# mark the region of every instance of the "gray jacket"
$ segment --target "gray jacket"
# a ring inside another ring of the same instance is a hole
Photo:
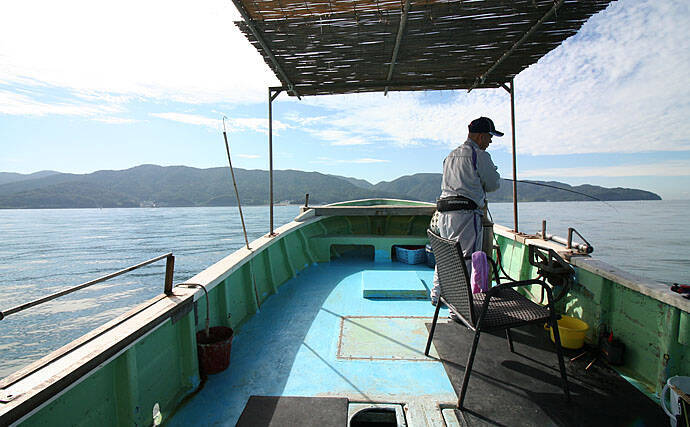
[[[464,196],[474,201],[479,208],[483,208],[487,192],[496,191],[500,185],[500,176],[488,152],[481,150],[474,141],[468,138],[465,142],[449,154],[443,162],[443,177],[441,187],[441,197]]]

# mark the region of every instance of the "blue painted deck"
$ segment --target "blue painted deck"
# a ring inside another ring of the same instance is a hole
[[[384,272],[404,271],[416,275],[428,288],[432,286],[433,270],[423,265],[408,265],[396,262],[382,263],[359,261],[342,261],[311,266],[286,283],[262,305],[260,312],[239,328],[233,342],[230,368],[224,372],[210,376],[203,389],[178,410],[167,422],[171,425],[235,425],[250,395],[321,396],[346,396],[352,401],[383,401],[403,403],[411,399],[422,398],[428,402],[453,401],[455,393],[441,362],[423,356],[426,339],[425,333],[411,333],[405,341],[400,340],[400,324],[409,325],[404,319],[430,323],[435,309],[428,300],[368,299],[362,297],[362,279],[379,280]],[[364,342],[376,338],[386,350],[377,358],[365,359],[368,349],[377,346]],[[353,345],[363,335],[361,353],[352,358]],[[390,355],[396,353],[396,347],[408,360],[391,360]],[[390,316],[377,321],[369,316]],[[341,329],[346,332],[345,343],[341,338]],[[443,309],[440,316],[447,317],[447,310]],[[362,274],[374,270],[378,274]]]

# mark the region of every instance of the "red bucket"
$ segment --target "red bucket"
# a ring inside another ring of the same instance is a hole
[[[228,327],[218,326],[209,328],[209,337],[206,336],[205,329],[196,333],[197,343],[197,348],[201,374],[206,375],[218,373],[224,370],[229,366],[230,360],[231,346],[233,335],[233,330]]]

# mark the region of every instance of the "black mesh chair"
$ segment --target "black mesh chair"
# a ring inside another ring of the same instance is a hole
[[[548,321],[551,325],[556,325],[556,319],[551,288],[537,279],[498,284],[484,293],[472,294],[470,281],[462,250],[458,242],[442,238],[428,230],[428,234],[436,262],[441,293],[440,299],[459,320],[475,333],[465,370],[458,406],[462,410],[469,379],[481,332],[486,331],[505,330],[510,350],[514,352],[510,329],[516,327],[534,323],[542,324]],[[548,306],[544,307],[533,302],[517,292],[514,288],[526,285],[542,285],[547,295]],[[558,328],[556,326],[553,330],[557,355],[566,399],[570,401],[570,396],[563,358]],[[426,347],[425,353],[428,357],[440,309],[442,303],[437,303],[435,312]]]

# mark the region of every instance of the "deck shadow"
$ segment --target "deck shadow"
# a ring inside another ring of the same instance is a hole
[[[467,425],[520,426],[533,426],[556,425],[560,426],[631,425],[658,426],[667,425],[668,419],[659,406],[601,361],[594,364],[588,371],[584,370],[593,357],[585,357],[570,363],[569,358],[581,352],[566,352],[565,359],[571,395],[571,403],[565,401],[555,350],[542,327],[533,325],[512,330],[516,353],[510,353],[504,332],[482,333],[477,352],[464,404],[465,410],[455,412]],[[459,397],[467,357],[475,334],[457,322],[438,323],[433,341],[454,389]]]

